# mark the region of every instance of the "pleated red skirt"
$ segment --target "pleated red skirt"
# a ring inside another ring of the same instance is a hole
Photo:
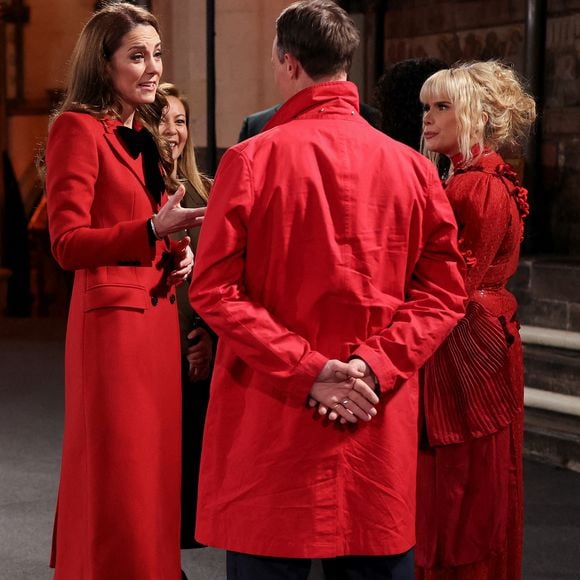
[[[522,447],[523,443],[523,415],[519,415],[510,425],[499,433],[464,444],[443,447],[419,452],[419,463],[417,521],[416,580],[521,580],[523,520]]]
[[[523,523],[523,408],[506,427],[493,434],[458,444],[430,447],[420,450],[418,468],[417,515],[416,580],[521,580]],[[522,383],[521,344],[517,339],[509,355],[510,376],[515,383]]]

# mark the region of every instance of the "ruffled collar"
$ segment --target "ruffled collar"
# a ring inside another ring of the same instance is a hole
[[[483,152],[478,144],[474,144],[471,149],[472,157],[469,162],[465,162],[464,159],[463,154],[460,152],[451,157],[451,161],[454,174],[459,170],[465,170],[468,166],[473,165],[477,165],[479,160],[483,157],[495,152],[488,147],[483,147]]]

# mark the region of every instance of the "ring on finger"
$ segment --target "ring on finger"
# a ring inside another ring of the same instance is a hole
[[[348,398],[344,398],[340,404],[342,404],[344,406],[348,405],[350,401]]]

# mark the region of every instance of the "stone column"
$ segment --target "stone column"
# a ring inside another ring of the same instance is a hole
[[[283,8],[290,4],[292,0],[219,0],[216,4],[216,115],[218,151],[224,149],[236,143],[243,118],[249,114],[276,104],[279,100],[273,83],[270,59],[272,42],[275,34],[275,20]],[[160,19],[165,49],[164,66],[164,80],[173,82],[185,92],[190,102],[193,120],[192,127],[194,142],[202,151],[206,145],[207,126],[206,121],[206,0],[174,0],[170,2],[154,0],[153,11]]]

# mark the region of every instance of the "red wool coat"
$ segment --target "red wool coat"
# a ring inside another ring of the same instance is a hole
[[[87,114],[65,113],[57,118],[50,131],[46,154],[49,226],[53,252],[61,267],[76,271],[66,339],[66,396],[63,453],[52,561],[56,580],[176,580],[180,577],[179,552],[180,430],[180,368],[177,311],[173,289],[167,287],[160,257],[166,248],[161,241],[154,248],[148,240],[146,221],[158,207],[146,190],[141,158],[132,159],[114,132],[119,123],[111,120],[99,121]]]
[[[464,293],[454,218],[433,166],[419,154],[378,132],[359,116],[357,87],[348,82],[332,82],[305,89],[289,100],[271,121],[267,131],[230,149],[221,161],[201,234],[190,301],[220,337],[204,438],[196,538],[204,543],[240,552],[283,557],[331,557],[348,554],[384,555],[404,552],[414,545],[415,485],[418,422],[416,370],[436,348],[463,312]],[[327,423],[304,405],[310,388],[327,358],[347,359],[352,354],[368,361],[380,381],[382,393],[378,416],[369,423],[349,428]]]

